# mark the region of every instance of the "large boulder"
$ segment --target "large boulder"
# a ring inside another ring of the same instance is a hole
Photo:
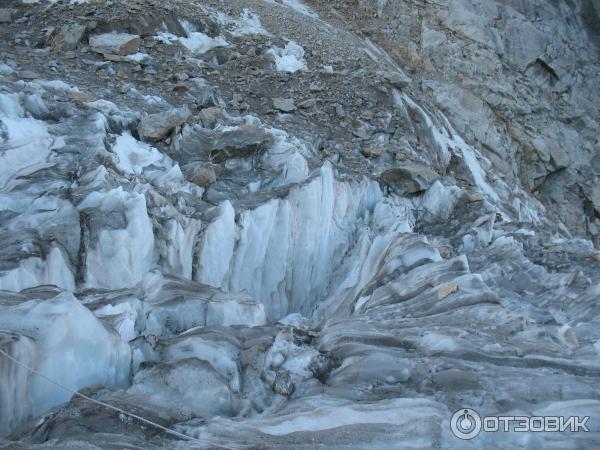
[[[192,114],[188,107],[184,105],[184,107],[175,109],[165,112],[147,115],[142,118],[138,126],[138,132],[140,139],[147,142],[158,141],[166,137],[175,128],[191,120]]]
[[[103,33],[105,34],[95,35],[90,37],[89,43],[92,50],[98,53],[120,55],[122,56],[134,53],[138,51],[141,41],[140,36],[126,33]]]
[[[401,194],[415,194],[426,190],[440,177],[435,171],[422,164],[413,163],[390,169],[382,173],[380,177],[380,182]]]

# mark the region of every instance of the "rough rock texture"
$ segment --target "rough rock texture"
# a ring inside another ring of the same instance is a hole
[[[5,0],[11,19],[0,32],[0,329],[0,448],[163,448],[396,449],[600,448],[600,253],[597,248],[598,187],[598,1],[338,1],[302,3],[296,0],[159,0],[60,2]],[[484,415],[590,416],[588,433],[483,433],[467,442],[450,433],[451,414],[469,406]],[[72,395],[9,358],[88,396],[187,435],[187,440],[113,409]],[[135,35],[135,47],[98,52],[94,35]]]
[[[125,33],[107,33],[103,34],[91,36],[89,40],[90,48],[94,51],[100,53],[104,53],[118,55],[126,55],[134,53],[138,50],[140,43],[140,37],[137,35],[133,35]]]

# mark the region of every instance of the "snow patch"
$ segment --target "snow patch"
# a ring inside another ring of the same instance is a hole
[[[298,71],[302,71],[307,69],[306,62],[304,59],[304,49],[294,41],[289,41],[284,49],[275,46],[268,50],[267,53],[272,55],[275,61],[277,70],[280,71],[294,73]]]
[[[186,32],[187,37],[179,37],[167,32],[159,32],[157,37],[161,42],[168,43],[179,42],[185,47],[193,53],[198,54],[203,54],[212,49],[218,47],[224,47],[229,45],[223,36],[219,36],[212,38],[205,34],[200,32],[197,32],[192,24],[186,21],[181,21],[182,26]]]
[[[118,166],[127,173],[140,175],[145,167],[161,160],[163,156],[159,151],[149,145],[136,140],[127,132],[118,137],[115,144],[112,149],[114,153],[119,157]]]

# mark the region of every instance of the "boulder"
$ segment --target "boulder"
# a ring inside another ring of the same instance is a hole
[[[16,14],[16,10],[15,9],[7,8],[0,8],[0,23],[11,23],[13,20]]]
[[[65,51],[74,50],[82,40],[86,30],[86,27],[78,24],[69,24],[63,26],[53,39],[52,44],[52,48],[57,51]]]
[[[380,182],[401,194],[414,194],[427,190],[440,176],[428,167],[421,164],[411,163],[395,168],[387,170],[380,175]]]
[[[106,34],[95,35],[90,38],[89,43],[92,50],[98,53],[108,54],[125,55],[135,53],[138,51],[141,41],[140,36],[126,33],[104,33]]]
[[[290,98],[274,98],[273,101],[273,107],[278,110],[284,112],[292,112],[296,110],[296,105],[295,107],[294,99]]]
[[[194,172],[192,177],[192,181],[200,186],[205,187],[205,188],[216,182],[217,178],[216,173],[212,164],[210,163],[204,163],[197,168]]]
[[[394,87],[400,89],[406,88],[412,81],[407,75],[402,72],[398,71],[389,71],[384,73],[384,78]]]
[[[138,132],[140,139],[147,142],[158,141],[164,138],[175,128],[185,123],[191,119],[192,114],[188,107],[184,106],[167,112],[147,115],[142,118],[138,126]]]
[[[272,137],[262,128],[254,126],[242,126],[224,131],[217,128],[212,130],[197,125],[184,131],[176,149],[171,156],[182,164],[187,164],[200,161],[206,162],[210,160],[216,163],[220,163],[232,158],[242,158],[249,157],[267,148],[273,141]]]
[[[289,396],[293,393],[295,389],[290,372],[286,371],[281,371],[276,374],[275,380],[273,384],[273,391],[280,395]]]
[[[223,118],[224,114],[222,109],[218,107],[208,107],[210,108],[205,108],[200,111],[199,116],[202,123],[205,128],[213,128],[218,124],[219,120]]]

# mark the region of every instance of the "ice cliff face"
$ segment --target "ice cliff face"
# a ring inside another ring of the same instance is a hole
[[[597,323],[600,267],[594,207],[597,125],[593,86],[597,71],[597,6],[595,2],[520,3],[516,2],[335,2],[307,5],[294,1],[209,2],[14,2],[0,9],[7,39],[0,42],[0,350],[0,448],[174,448],[465,448],[591,448],[600,444],[600,328]],[[450,434],[451,414],[468,406],[486,415],[590,415],[589,433],[484,433],[468,443]],[[197,439],[188,443],[63,390],[47,378]]]

